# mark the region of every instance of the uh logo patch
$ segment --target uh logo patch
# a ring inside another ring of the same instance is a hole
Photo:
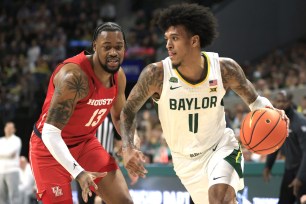
[[[56,187],[51,187],[53,193],[55,197],[58,197],[63,195],[62,187],[61,189],[59,186],[54,186]]]

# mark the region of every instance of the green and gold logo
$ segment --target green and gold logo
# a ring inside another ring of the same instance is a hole
[[[210,92],[217,92],[217,87],[213,88],[210,88]]]
[[[174,83],[178,83],[178,79],[175,77],[171,77],[169,81],[170,82]]]

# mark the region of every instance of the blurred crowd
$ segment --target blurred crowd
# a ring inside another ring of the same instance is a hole
[[[6,121],[13,120],[21,115],[35,119],[35,114],[39,113],[45,94],[49,77],[56,65],[64,59],[86,49],[90,51],[92,33],[95,27],[105,21],[117,21],[117,12],[114,4],[110,1],[59,0],[54,1],[15,0],[17,1],[1,1],[0,6],[0,117],[0,121],[3,125]],[[253,62],[241,63],[248,78],[252,81],[259,93],[269,98],[272,91],[278,89],[293,89],[306,86],[306,40],[302,39],[283,48],[279,48]],[[128,27],[124,28],[126,33],[128,48],[126,52],[126,59],[143,59],[144,64],[161,59],[167,55],[163,36],[153,24],[150,17],[154,14],[154,10],[150,13],[143,9],[138,9],[130,15]],[[138,133],[142,139],[141,148],[147,157],[148,163],[171,163],[171,156],[168,148],[162,136],[162,129],[152,105],[148,105],[138,116]],[[237,104],[233,110],[226,110],[228,125],[233,128],[238,136],[241,122],[244,116],[249,110],[244,104]],[[306,94],[296,106],[298,111],[306,115]],[[245,151],[246,161],[264,161],[262,157]]]
[[[3,122],[15,118],[18,113],[28,116],[35,114],[35,110],[39,110],[47,87],[47,83],[50,75],[58,63],[64,59],[76,54],[85,49],[91,52],[91,43],[92,33],[97,25],[107,21],[116,21],[116,10],[114,5],[109,1],[69,1],[65,0],[51,1],[38,1],[30,0],[24,1],[18,0],[16,1],[2,1],[0,9],[0,97],[1,104],[0,107],[1,118]],[[127,34],[128,48],[126,54],[126,59],[141,59],[147,62],[151,61],[156,55],[157,49],[159,45],[159,40],[151,25],[148,17],[143,10],[139,10],[131,16]]]
[[[276,49],[262,58],[256,63],[246,63],[243,67],[248,77],[254,84],[257,90],[262,94],[266,96],[270,95],[271,91],[284,88],[293,90],[299,87],[304,87],[306,84],[306,59],[305,61],[306,53],[306,39],[304,39],[293,43],[284,48],[280,49]]]

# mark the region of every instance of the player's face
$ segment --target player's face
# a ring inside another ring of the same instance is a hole
[[[180,66],[183,62],[186,57],[188,58],[188,53],[190,53],[191,45],[191,38],[186,31],[184,27],[185,26],[172,26],[167,29],[165,33],[166,47],[168,51],[169,56],[174,66]]]
[[[125,46],[122,32],[118,31],[102,31],[99,35],[97,39],[94,43],[93,48],[97,55],[98,61],[100,65],[106,72],[111,73],[116,73],[119,69],[122,63],[124,58]]]
[[[290,102],[287,100],[286,96],[285,96],[282,94],[277,94],[273,105],[276,107],[274,108],[282,109],[283,109],[283,110],[288,108],[290,106]]]

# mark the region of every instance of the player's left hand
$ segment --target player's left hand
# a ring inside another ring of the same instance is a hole
[[[145,178],[145,176],[148,172],[147,171],[144,167],[145,159],[145,157],[142,152],[132,147],[126,147],[122,149],[122,153],[123,161],[124,166],[131,175],[136,177],[139,176],[143,178]]]
[[[289,185],[288,187],[291,188],[293,188],[293,193],[297,198],[299,191],[299,190],[303,184],[302,181],[297,178],[295,178]]]
[[[82,171],[76,178],[76,179],[79,183],[82,190],[82,197],[85,203],[87,203],[88,199],[88,195],[90,198],[92,195],[92,193],[90,189],[90,186],[93,186],[96,191],[98,188],[98,187],[94,182],[94,181],[96,178],[105,177],[107,174],[107,172],[94,172]]]
[[[134,176],[129,173],[128,174],[128,175],[131,181],[130,184],[131,186],[135,185],[138,181],[139,177],[138,175],[136,176]]]
[[[135,149],[140,149],[141,143],[141,141],[137,133],[135,131],[134,138],[134,146],[137,148]],[[119,150],[116,152],[115,153],[116,155],[122,157],[123,156],[122,151],[122,145]]]
[[[285,120],[287,127],[287,138],[289,135],[289,128],[290,120],[285,113],[285,111],[283,110],[268,106],[265,107],[268,108],[276,110],[280,114],[282,119]]]

